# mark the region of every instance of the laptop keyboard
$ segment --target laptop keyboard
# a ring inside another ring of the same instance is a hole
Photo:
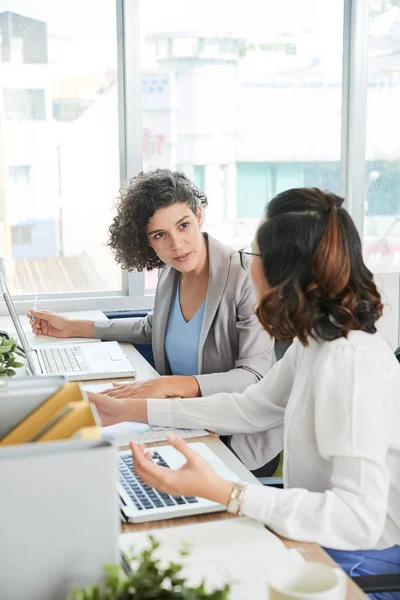
[[[133,471],[133,464],[131,455],[119,456],[118,473],[120,483],[138,510],[150,510],[157,508],[198,503],[198,497],[177,496],[159,492],[145,484]],[[152,461],[161,466],[170,468],[158,452],[153,451],[152,456]]]
[[[80,346],[70,346],[66,347],[42,349],[41,348],[40,353],[48,373],[77,372],[88,371],[89,369],[88,365],[85,359]]]

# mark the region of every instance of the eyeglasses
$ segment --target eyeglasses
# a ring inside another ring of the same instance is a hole
[[[240,258],[241,266],[244,270],[248,270],[250,262],[250,259],[247,257],[256,256],[262,257],[261,256],[261,254],[253,252],[251,246],[242,249],[238,251]]]

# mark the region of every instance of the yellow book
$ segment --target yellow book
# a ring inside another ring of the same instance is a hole
[[[6,435],[0,441],[0,446],[26,443],[34,440],[38,432],[50,421],[55,417],[64,406],[71,402],[81,401],[85,398],[78,382],[68,382],[54,394],[44,402]]]
[[[42,442],[68,439],[73,436],[76,432],[83,428],[92,427],[97,424],[91,405],[87,402],[80,401],[68,403],[61,410],[35,437],[34,441]]]
[[[75,439],[84,440],[97,440],[102,439],[102,435],[101,428],[98,426],[93,426],[89,427],[85,427],[76,432],[77,433],[73,436]]]

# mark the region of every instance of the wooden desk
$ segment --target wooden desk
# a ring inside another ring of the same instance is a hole
[[[193,516],[134,524],[122,524],[122,532],[128,532],[149,531],[156,529],[185,525],[215,521],[223,519],[235,519],[236,517],[226,512],[220,512]],[[206,444],[221,458],[228,468],[232,471],[243,481],[250,483],[258,483],[258,481],[237,458],[219,439],[216,435],[212,435],[196,438],[192,438],[187,442],[196,441],[200,441]],[[338,566],[333,560],[318,544],[314,543],[298,542],[284,538],[276,534],[288,549],[294,548],[300,551],[305,560],[318,562],[334,566]],[[346,600],[366,600],[366,596],[352,580],[348,578],[347,593]],[[149,447],[154,447],[165,444],[165,442],[159,442],[146,445]]]

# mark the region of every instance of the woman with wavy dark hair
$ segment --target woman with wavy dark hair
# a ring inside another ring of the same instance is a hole
[[[240,255],[201,230],[202,215],[208,199],[183,173],[158,169],[137,175],[122,189],[117,205],[117,212],[110,227],[109,243],[119,264],[127,271],[160,268],[154,308],[146,317],[93,321],[69,320],[51,312],[31,310],[33,332],[60,337],[87,337],[152,345],[156,369],[161,378],[116,386],[105,393],[116,398],[135,397],[189,397],[208,396],[220,391],[241,392],[264,376],[275,362],[273,339],[262,329],[254,312],[255,299],[248,272],[242,269]],[[263,468],[263,474],[272,474],[277,467],[283,443],[281,428],[267,434],[237,435],[232,437],[230,445],[247,467],[253,470]]]
[[[227,505],[229,510],[261,521],[286,538],[320,543],[347,572],[356,575],[400,571],[400,368],[392,352],[377,332],[375,324],[382,312],[382,303],[371,273],[363,263],[361,242],[353,222],[338,196],[315,189],[293,189],[277,195],[268,205],[265,218],[258,229],[252,249],[251,276],[258,301],[257,315],[267,332],[281,341],[296,338],[285,355],[261,381],[241,394],[220,393],[197,402],[187,399],[128,399],[116,408],[111,398],[90,394],[104,420],[111,419],[115,410],[123,411],[125,419],[179,427],[204,427],[223,434],[269,430],[284,423],[284,490],[225,481],[182,440],[170,436],[169,440],[188,460],[180,470],[172,471],[151,463],[143,448],[132,444],[135,470],[147,484],[165,492],[204,497]]]

